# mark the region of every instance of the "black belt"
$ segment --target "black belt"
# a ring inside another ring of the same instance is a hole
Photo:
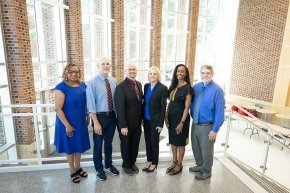
[[[199,125],[203,126],[208,125],[212,125],[214,123],[212,122],[206,122],[204,123],[198,123],[195,125]]]
[[[95,114],[100,115],[105,115],[109,116],[113,114],[115,112],[113,111],[109,111],[107,112],[98,112]]]

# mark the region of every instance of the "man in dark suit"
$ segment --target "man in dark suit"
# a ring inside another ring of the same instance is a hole
[[[142,102],[143,98],[142,87],[141,83],[135,80],[137,73],[137,69],[135,64],[128,64],[125,70],[126,74],[126,78],[121,83],[117,85],[114,97],[115,105],[117,113],[119,135],[121,143],[121,151],[123,162],[122,166],[125,173],[129,175],[133,175],[133,173],[138,173],[139,171],[138,167],[135,165],[136,159],[138,155],[139,145],[141,133],[142,107]]]

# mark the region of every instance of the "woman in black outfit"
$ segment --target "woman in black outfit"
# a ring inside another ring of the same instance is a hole
[[[185,146],[188,144],[189,128],[190,121],[189,110],[193,95],[193,92],[190,83],[189,72],[187,67],[183,64],[178,64],[175,68],[173,75],[171,84],[169,88],[169,94],[170,102],[168,108],[168,119],[167,123],[169,134],[169,142],[171,145],[173,157],[173,162],[169,168],[167,168],[166,173],[169,173],[171,175],[175,175],[181,172],[183,168],[182,163],[185,151]]]
[[[167,87],[160,82],[160,70],[156,67],[151,67],[148,75],[149,83],[145,84],[144,89],[144,95],[143,110],[144,114],[143,118],[146,147],[147,163],[145,167],[141,170],[147,172],[152,172],[157,169],[159,154],[159,136],[164,124],[165,113],[166,109],[166,102],[168,95],[168,91]]]

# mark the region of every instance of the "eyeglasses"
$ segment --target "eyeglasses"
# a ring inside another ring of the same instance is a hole
[[[135,68],[129,68],[125,70],[129,71],[137,71],[137,69]]]
[[[81,72],[79,71],[68,71],[69,74],[79,74]]]

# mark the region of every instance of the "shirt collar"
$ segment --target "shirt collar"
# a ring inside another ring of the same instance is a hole
[[[136,81],[130,79],[126,77],[127,79],[127,81],[128,79],[131,84],[136,84]]]
[[[206,84],[205,85],[202,81],[202,87],[206,87],[205,88],[211,85],[213,81],[211,79],[211,81]]]
[[[99,72],[98,76],[101,80],[105,81],[106,78],[100,73]],[[108,77],[107,76],[107,78],[108,78]]]

